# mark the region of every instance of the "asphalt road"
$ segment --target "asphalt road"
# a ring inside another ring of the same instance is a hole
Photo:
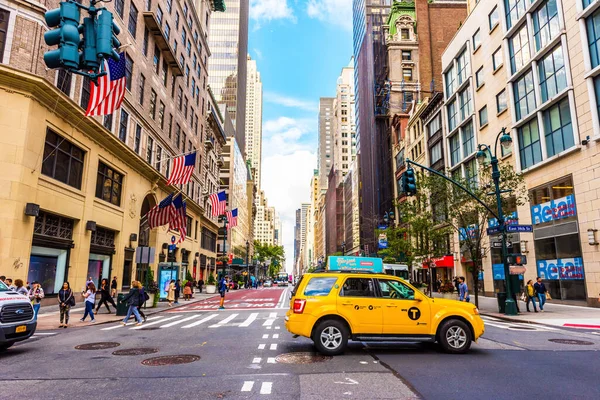
[[[99,397],[105,399],[139,398],[152,399],[180,398],[197,399],[393,399],[423,398],[428,399],[598,399],[600,395],[598,356],[600,335],[525,324],[513,324],[497,320],[488,320],[485,335],[468,355],[453,356],[440,353],[427,345],[368,345],[352,342],[346,354],[331,359],[315,358],[311,341],[303,338],[294,339],[285,329],[283,322],[287,295],[280,288],[255,291],[230,292],[227,311],[213,310],[210,302],[157,314],[139,329],[133,324],[123,327],[115,323],[75,329],[51,331],[15,346],[0,357],[0,399],[14,399],[15,394],[51,399]],[[200,358],[186,364],[150,366],[141,363],[154,357],[190,355]],[[78,350],[75,346],[98,342],[118,343],[117,347],[94,350]],[[116,355],[112,352],[150,347],[156,353],[136,355]],[[548,339],[584,340],[591,345],[559,344]]]

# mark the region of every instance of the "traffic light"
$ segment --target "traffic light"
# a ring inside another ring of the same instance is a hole
[[[96,29],[94,19],[90,17],[83,18],[83,24],[79,26],[80,31],[83,35],[83,52],[80,65],[82,69],[97,71],[99,64],[99,60],[97,56],[96,41]]]
[[[43,34],[45,42],[48,46],[53,46],[58,45],[57,49],[51,50],[45,53],[43,57],[45,63],[48,68],[58,68],[63,67],[69,69],[79,69],[80,59],[80,54],[79,50],[81,42],[79,27],[80,11],[77,5],[71,2],[60,2],[60,8],[51,10],[45,13],[45,20],[48,26],[53,28],[58,27]]]
[[[98,59],[110,57],[117,61],[119,60],[120,56],[116,49],[117,49],[122,45],[116,37],[120,32],[120,28],[114,21],[112,13],[105,9],[100,9],[97,14],[96,27],[96,45],[97,57]]]
[[[525,255],[519,254],[509,254],[507,257],[507,261],[509,265],[517,265],[521,266],[527,264],[527,258]]]
[[[416,195],[417,191],[416,179],[414,170],[409,166],[402,176],[403,191],[407,196]]]

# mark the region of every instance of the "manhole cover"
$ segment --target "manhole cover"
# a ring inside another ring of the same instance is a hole
[[[307,364],[319,362],[323,362],[331,359],[331,356],[326,356],[313,353],[309,352],[298,352],[296,353],[288,353],[282,354],[276,357],[276,361],[279,363],[290,364]]]
[[[120,343],[114,342],[100,342],[96,343],[91,343],[75,346],[75,349],[82,350],[99,350],[117,347],[120,346]]]
[[[140,355],[157,353],[159,349],[153,348],[134,348],[130,349],[124,349],[115,351],[112,353],[113,355],[132,356]]]
[[[516,326],[509,326],[510,329],[525,330],[536,330],[536,328],[532,327]]]
[[[173,356],[163,356],[150,358],[142,361],[142,364],[148,366],[158,366],[173,365],[189,363],[194,362],[200,360],[200,356],[192,355],[175,355]]]
[[[570,339],[549,339],[550,342],[562,344],[575,345],[593,345],[594,343],[592,342],[580,340]]]

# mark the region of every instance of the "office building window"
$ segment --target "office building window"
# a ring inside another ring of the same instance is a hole
[[[181,112],[182,109],[183,99],[183,91],[181,86],[178,87],[177,96],[177,104],[178,108]]]
[[[461,130],[463,146],[463,151],[464,157],[468,157],[472,153],[475,151],[475,144],[474,135],[473,122],[471,121],[464,126]]]
[[[441,113],[438,113],[430,122],[427,126],[427,129],[430,137],[432,136],[441,130]]]
[[[162,149],[161,147],[157,145],[156,158],[156,162],[155,166],[158,171],[161,172],[162,154]]]
[[[493,68],[494,71],[498,70],[503,64],[503,60],[502,51],[501,47],[494,52],[492,56]]]
[[[57,88],[68,96],[70,96],[71,91],[72,77],[72,73],[68,71],[63,69],[59,69],[57,76]]]
[[[593,80],[594,84],[595,92],[596,106],[598,111],[598,115],[600,115],[600,76],[596,76]]]
[[[128,29],[133,38],[135,39],[137,26],[138,11],[133,2],[130,2],[130,11],[128,25]]]
[[[140,74],[138,92],[138,100],[140,105],[142,105],[144,104],[144,100],[145,80],[145,76],[142,74]]]
[[[121,18],[122,20],[124,13],[124,0],[115,0],[115,3],[114,8],[117,13]]]
[[[480,29],[477,29],[477,30],[473,36],[472,39],[473,43],[473,47],[475,50],[479,48],[481,44],[480,31]]]
[[[157,7],[156,18],[160,27],[161,24],[162,26],[163,12],[160,6]]]
[[[466,89],[459,93],[460,107],[461,121],[465,119],[470,116],[473,110],[472,104],[471,93],[469,85]]]
[[[574,146],[573,130],[570,112],[569,102],[568,97],[557,103],[543,113],[547,156],[550,157]]]
[[[511,73],[515,73],[529,61],[531,57],[529,46],[527,25],[525,23],[522,28],[509,39],[509,49],[511,69]]]
[[[401,31],[401,39],[404,40],[409,40],[410,38],[410,34],[409,29],[405,28],[402,28]]]
[[[432,146],[431,150],[430,151],[430,156],[431,164],[433,164],[442,159],[442,143],[440,140],[439,142]]]
[[[478,187],[477,159],[473,158],[465,164],[465,177],[468,187],[473,190]]]
[[[479,88],[484,85],[483,72],[483,66],[477,70],[475,75],[476,87]]]
[[[596,0],[583,0],[583,8],[586,8],[594,2]]]
[[[99,161],[96,188],[96,197],[120,207],[120,203],[123,181],[123,175],[105,164]]]
[[[178,148],[180,148],[181,129],[179,124],[177,123],[176,122],[175,136],[174,138],[175,142],[175,146]]]
[[[564,61],[564,55],[561,46],[557,46],[554,50],[538,63],[539,76],[542,100],[542,103],[550,99],[562,90],[566,88],[567,84],[566,73]]]
[[[164,34],[167,41],[167,43],[170,39],[170,25],[167,23],[165,23]],[[175,48],[176,46],[176,41],[175,43]]]
[[[402,60],[405,61],[411,61],[412,59],[412,52],[409,50],[402,50]]]
[[[165,105],[161,100],[160,102],[158,116],[158,120],[160,128],[163,129],[164,129],[164,117]]]
[[[587,32],[589,47],[592,69],[600,65],[600,9],[599,9],[586,19]]]
[[[467,78],[470,74],[469,65],[469,55],[466,50],[461,53],[457,59],[457,67],[458,85],[460,86]]]
[[[121,109],[121,115],[119,125],[119,139],[126,143],[127,135],[128,122],[129,114],[123,109]]]
[[[108,114],[110,115],[105,115],[103,121],[103,125],[107,130],[112,131],[113,114]]]
[[[488,16],[489,26],[490,31],[496,27],[499,23],[499,13],[496,5]]]
[[[47,128],[43,157],[41,173],[75,188],[80,189],[82,180],[83,171],[84,151],[63,138],[51,130]]]
[[[484,107],[480,109],[478,113],[479,115],[479,124],[480,128],[488,124],[488,117],[487,110],[487,106],[484,106]]]
[[[125,66],[126,86],[127,90],[131,91],[132,78],[133,70],[133,61],[129,55],[125,53]]]
[[[148,136],[147,143],[147,148],[146,159],[148,163],[148,164],[152,165],[153,157],[153,151],[154,141],[152,137]]]
[[[448,98],[453,94],[454,90],[455,78],[454,72],[454,68],[453,66],[445,73],[446,89],[446,98]]]
[[[85,110],[87,110],[88,105],[90,97],[91,84],[91,80],[86,76],[84,76],[82,80],[81,97],[80,102],[80,106]]]
[[[528,1],[524,0],[504,0],[505,7],[507,28],[509,29],[525,14],[525,10],[528,3]]]
[[[149,37],[149,31],[147,27],[144,28],[143,46],[142,51],[144,56],[146,56],[148,55]]]
[[[459,135],[457,132],[456,134],[452,136],[449,140],[450,144],[451,166],[455,166],[456,165],[460,162],[461,158],[460,149],[460,140]]]
[[[512,85],[515,99],[515,112],[517,121],[528,115],[535,109],[536,105],[534,90],[533,72],[530,70]]]
[[[457,112],[456,101],[452,101],[447,107],[448,117],[448,127],[449,131],[451,131],[455,129],[457,125]]]
[[[134,151],[139,154],[140,150],[141,140],[141,135],[142,127],[138,124],[136,124],[136,128],[134,142]]]
[[[403,80],[406,82],[412,82],[412,69],[410,68],[404,68],[403,71]]]
[[[536,117],[530,121],[517,129],[519,144],[519,151],[520,155],[521,169],[525,169],[534,165],[542,161],[542,154],[539,134],[538,123]]]
[[[507,109],[507,107],[506,90],[502,90],[501,92],[496,95],[497,114],[498,113],[499,113]]]
[[[153,64],[154,70],[157,75],[159,71],[160,59],[160,49],[156,43],[154,47]]]
[[[556,0],[547,0],[544,4],[539,7],[533,14],[534,41],[535,39],[536,50],[539,50],[548,44],[560,31]]]
[[[150,106],[150,110],[149,108],[150,113],[150,117],[153,119],[155,119],[156,113],[156,104],[157,96],[156,92],[152,89],[151,91]]]

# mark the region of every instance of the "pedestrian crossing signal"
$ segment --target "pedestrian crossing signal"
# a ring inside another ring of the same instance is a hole
[[[525,255],[519,254],[512,254],[508,255],[507,260],[509,265],[517,265],[521,266],[527,264],[527,258]]]

